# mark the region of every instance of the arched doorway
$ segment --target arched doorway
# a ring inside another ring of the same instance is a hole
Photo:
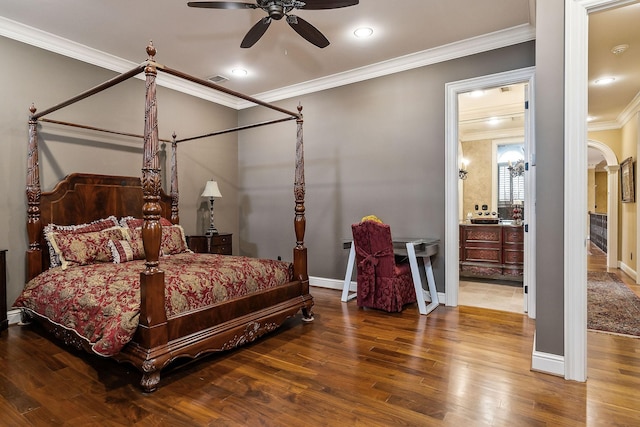
[[[617,157],[611,148],[605,144],[601,142],[593,140],[588,140],[588,147],[595,149],[602,153],[607,164],[605,168],[607,175],[607,211],[608,215],[607,234],[607,267],[612,268],[617,268],[618,258],[618,201],[619,165]]]

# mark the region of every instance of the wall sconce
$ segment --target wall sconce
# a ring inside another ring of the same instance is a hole
[[[210,224],[209,228],[206,233],[207,236],[216,235],[218,234],[218,230],[214,227],[214,213],[213,209],[214,203],[214,198],[221,198],[222,196],[219,190],[218,185],[216,181],[208,181],[202,194],[201,193],[201,197],[209,198],[210,202]]]
[[[515,178],[523,175],[525,170],[525,163],[523,159],[519,159],[515,164],[512,164],[509,160],[508,167],[508,168],[512,177]]]
[[[468,171],[466,169],[468,162],[466,159],[462,159],[459,170],[459,179],[464,180],[467,178]]]

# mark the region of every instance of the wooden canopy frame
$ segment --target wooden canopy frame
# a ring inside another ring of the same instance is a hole
[[[47,246],[43,244],[43,228],[51,219],[42,217],[41,202],[46,198],[45,206],[49,206],[51,195],[68,192],[60,185],[71,186],[66,179],[52,192],[43,194],[41,190],[38,154],[38,121],[47,122],[122,135],[142,137],[144,141],[141,182],[142,192],[142,235],[145,253],[145,270],[140,273],[140,296],[141,300],[139,324],[134,340],[114,359],[131,363],[143,372],[141,384],[146,391],[154,391],[159,381],[161,369],[178,356],[198,357],[200,354],[234,347],[240,343],[252,341],[301,309],[305,320],[312,320],[313,299],[308,292],[307,251],[304,242],[306,222],[304,200],[305,195],[302,106],[298,106],[295,113],[164,66],[155,61],[156,48],[151,43],[145,48],[149,58],[140,65],[72,98],[40,112],[32,105],[30,109],[26,191],[27,197],[27,230],[29,245],[26,254],[28,281],[48,268]],[[199,333],[185,327],[185,319],[167,319],[164,304],[164,274],[159,265],[161,234],[160,216],[168,216],[174,224],[179,223],[177,170],[177,143],[296,119],[297,128],[294,192],[295,204],[294,226],[296,239],[293,255],[294,282],[272,294],[260,296],[270,301],[271,306],[254,315],[246,314],[246,306],[258,307],[255,298],[242,301],[243,309],[233,306],[224,312],[227,320],[214,328],[203,323],[211,319],[211,311],[190,319],[204,327]],[[215,132],[179,140],[173,134],[171,169],[171,194],[169,200],[162,190],[158,151],[159,142],[157,121],[156,78],[158,71],[237,97],[285,114],[285,118]],[[145,117],[144,132],[142,136],[43,118],[47,115],[134,77],[145,72]],[[98,181],[103,185],[118,187],[113,177],[95,176],[72,177],[71,182],[77,179],[93,184]],[[72,344],[78,339],[69,336],[48,321],[46,327],[58,335],[68,336],[65,341]],[[233,314],[243,310],[242,322],[232,319]]]

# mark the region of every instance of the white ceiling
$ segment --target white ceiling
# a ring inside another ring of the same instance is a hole
[[[340,85],[498,47],[533,39],[535,34],[535,0],[454,0],[444,1],[406,0],[391,2],[387,0],[362,0],[358,6],[329,10],[299,10],[295,13],[318,28],[332,42],[326,49],[319,49],[298,36],[283,20],[273,22],[264,37],[251,49],[241,49],[239,45],[245,34],[265,13],[260,10],[229,10],[188,8],[185,1],[167,0],[120,0],[98,1],[76,0],[1,0],[0,5],[0,34],[119,72],[127,70],[146,59],[145,46],[152,39],[158,51],[156,58],[158,62],[200,78],[218,75],[229,77],[224,87],[271,101]],[[615,74],[618,78],[615,84],[604,89],[589,86],[589,114],[597,118],[590,126],[614,126],[621,121],[640,90],[640,4],[591,15],[589,45],[589,82],[603,74]],[[246,106],[211,93],[191,92],[191,88],[173,87],[238,109]],[[362,24],[374,28],[374,36],[366,40],[355,39],[352,35],[354,29]],[[233,67],[245,67],[250,73],[244,79],[233,78],[230,71]],[[621,56],[610,54],[610,48],[626,42],[631,48]]]
[[[589,70],[588,74],[589,82],[589,115],[594,119],[592,123],[598,123],[602,126],[626,121],[624,114],[630,112],[632,105],[637,105],[640,86],[640,2],[623,7],[591,14],[589,25]],[[616,78],[616,82],[606,86],[599,86],[594,84],[595,80],[605,76],[612,76]],[[629,44],[628,51],[618,55],[611,52],[612,48],[624,44]],[[628,112],[624,111],[626,106],[630,107]]]
[[[459,140],[464,141],[519,137],[524,137],[525,95],[525,83],[487,89],[478,94],[474,92],[458,94],[459,122]]]
[[[391,2],[387,0],[363,0],[357,6],[328,10],[298,10],[294,13],[308,21],[324,33],[331,43],[326,49],[320,49],[301,38],[283,21],[274,21],[263,38],[251,49],[241,49],[239,45],[246,32],[266,14],[260,10],[230,10],[191,8],[186,5],[187,1],[165,0],[120,0],[98,1],[76,0],[1,0],[0,16],[9,19],[0,23],[0,27],[10,27],[17,22],[96,50],[136,64],[146,60],[145,48],[150,38],[158,50],[156,61],[200,78],[219,75],[231,78],[223,85],[233,90],[252,95],[265,94],[295,85],[306,84],[319,79],[356,71],[362,76],[375,75],[394,61],[402,67],[420,66],[423,57],[416,54],[444,46],[449,46],[448,54],[463,47],[450,45],[465,40],[477,45],[484,41],[475,39],[491,33],[494,48],[533,38],[532,16],[533,0],[466,0],[444,1],[406,0]],[[365,41],[353,37],[354,28],[365,25],[372,27],[375,35]],[[244,67],[250,74],[244,79],[232,78],[230,70],[235,67]],[[36,38],[46,43],[47,33]],[[16,32],[25,32],[29,29],[17,28]],[[349,82],[350,74],[342,77]]]

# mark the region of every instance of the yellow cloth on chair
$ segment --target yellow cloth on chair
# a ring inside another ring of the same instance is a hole
[[[361,222],[370,221],[379,222],[377,223],[382,223],[384,222],[377,217],[378,216],[373,215],[370,215],[366,216],[361,219]]]

